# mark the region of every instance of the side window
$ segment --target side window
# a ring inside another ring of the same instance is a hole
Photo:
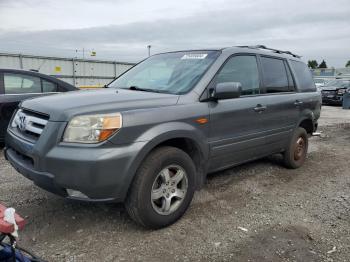
[[[261,57],[261,61],[263,76],[264,88],[265,86],[266,93],[288,92],[290,91],[286,68],[284,64],[284,61],[280,59],[271,58],[267,57]]]
[[[257,61],[255,56],[241,55],[239,56],[235,56],[229,59],[223,67],[216,77],[216,84],[220,83],[229,82],[240,82],[242,86],[242,95],[248,95],[259,94],[259,74],[257,65]]]
[[[307,66],[302,62],[290,60],[291,65],[296,77],[298,84],[298,89],[302,92],[313,91],[317,90],[316,89],[312,76],[311,72]]]
[[[57,85],[55,83],[47,81],[47,80],[42,79],[42,85],[43,91],[44,93],[49,92],[57,92]]]
[[[4,73],[4,82],[5,94],[12,94],[33,93],[41,93],[41,83],[40,78],[27,75],[10,73]]]

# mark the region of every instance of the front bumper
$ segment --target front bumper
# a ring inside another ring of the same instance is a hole
[[[342,95],[333,95],[335,96],[322,95],[322,102],[323,104],[327,104],[342,105],[343,97]]]
[[[92,201],[107,201],[122,202],[125,198],[127,191],[132,180],[134,167],[134,161],[145,142],[141,142],[117,146],[109,142],[99,146],[76,146],[69,144],[59,143],[51,148],[46,148],[44,144],[33,144],[17,136],[9,130],[6,139],[5,157],[17,171],[40,187],[50,192],[64,197]],[[67,194],[67,189],[75,190],[81,192],[89,198],[80,198],[72,197]]]
[[[67,197],[67,192],[61,187],[55,184],[53,175],[49,173],[36,171],[32,168],[32,164],[31,160],[20,154],[11,148],[5,148],[5,157],[18,172],[27,178],[33,181],[37,185],[45,189],[46,190],[61,196]]]

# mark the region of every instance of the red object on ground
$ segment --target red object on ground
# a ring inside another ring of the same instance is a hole
[[[4,212],[6,209],[6,207],[0,204],[0,233],[7,234],[11,234],[14,230],[14,225],[10,224],[9,223],[4,221]],[[25,225],[25,220],[16,213],[15,215],[15,219],[18,226],[19,230],[23,229]]]

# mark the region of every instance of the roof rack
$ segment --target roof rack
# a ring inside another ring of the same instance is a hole
[[[297,58],[301,58],[301,56],[294,54],[293,53],[289,51],[285,51],[271,48],[269,48],[263,45],[256,45],[254,46],[236,46],[239,47],[246,48],[259,49],[270,50],[276,53],[283,54],[287,54]]]

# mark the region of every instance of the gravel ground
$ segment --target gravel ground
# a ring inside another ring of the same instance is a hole
[[[251,261],[350,261],[350,112],[337,107],[323,107],[320,125],[321,137],[311,137],[308,158],[304,166],[297,170],[288,170],[281,166],[281,157],[275,156],[240,166],[210,176],[206,185],[201,191],[196,193],[195,198],[186,214],[179,222],[165,229],[154,231],[145,230],[132,222],[121,205],[109,204],[94,204],[74,202],[57,197],[34,186],[10,167],[1,154],[0,161],[0,201],[9,206],[13,206],[28,219],[28,225],[21,235],[20,244],[50,261]]]

